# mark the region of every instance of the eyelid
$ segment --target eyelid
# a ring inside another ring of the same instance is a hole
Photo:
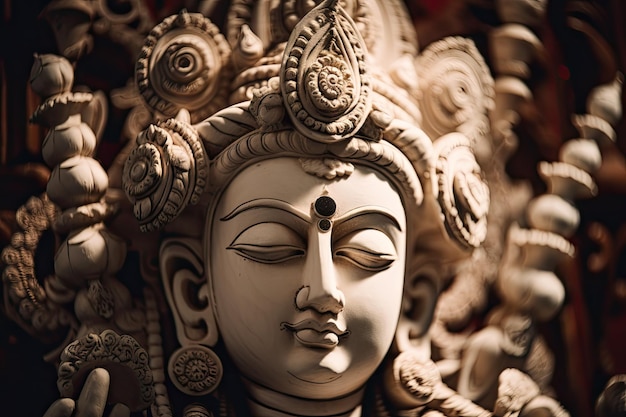
[[[391,239],[386,234],[379,230],[375,229],[360,229],[351,232],[336,242],[334,250],[334,255],[345,259],[362,269],[370,271],[381,271],[390,267],[398,257],[395,246]]]
[[[247,228],[240,233],[226,249],[234,250],[238,255],[257,262],[270,264],[284,262],[291,259],[302,256],[306,253],[304,240],[294,230],[284,224],[271,222],[264,222],[255,224]]]

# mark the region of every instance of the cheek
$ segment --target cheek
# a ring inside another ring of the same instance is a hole
[[[356,337],[362,340],[359,342],[377,346],[377,350],[382,349],[386,351],[392,341],[399,317],[401,308],[404,277],[404,265],[395,265],[390,268],[369,277],[351,282],[346,290],[346,315],[351,325],[351,329]]]
[[[291,268],[285,268],[285,265],[270,265],[260,264],[242,257],[229,251],[223,251],[212,269],[213,287],[218,316],[218,320],[222,325],[226,321],[232,322],[243,321],[247,323],[267,323],[264,327],[271,324],[278,328],[280,323],[275,323],[294,303],[296,288],[290,285],[289,278],[293,272]]]

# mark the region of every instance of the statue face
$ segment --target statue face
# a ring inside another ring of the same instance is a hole
[[[244,376],[268,388],[294,396],[316,399],[328,399],[343,396],[358,389],[366,382],[383,359],[391,344],[400,312],[405,269],[406,235],[405,213],[400,197],[391,183],[376,170],[358,165],[350,176],[329,180],[307,174],[298,159],[285,157],[262,161],[245,169],[235,177],[223,193],[212,217],[208,246],[215,311],[221,336],[232,359]]]

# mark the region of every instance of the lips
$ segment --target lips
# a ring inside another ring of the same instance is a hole
[[[322,323],[313,319],[307,319],[294,323],[283,322],[280,327],[294,332],[295,339],[306,347],[332,349],[338,345],[340,338],[345,337],[350,333],[345,328],[332,321]]]

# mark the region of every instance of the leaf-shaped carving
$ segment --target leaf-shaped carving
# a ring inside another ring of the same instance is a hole
[[[287,106],[287,111],[297,130],[304,135],[319,142],[329,143],[349,138],[356,134],[365,121],[371,107],[370,84],[365,61],[366,53],[363,40],[354,22],[339,5],[337,0],[327,0],[307,14],[294,30],[287,45],[280,72],[283,98]]]

